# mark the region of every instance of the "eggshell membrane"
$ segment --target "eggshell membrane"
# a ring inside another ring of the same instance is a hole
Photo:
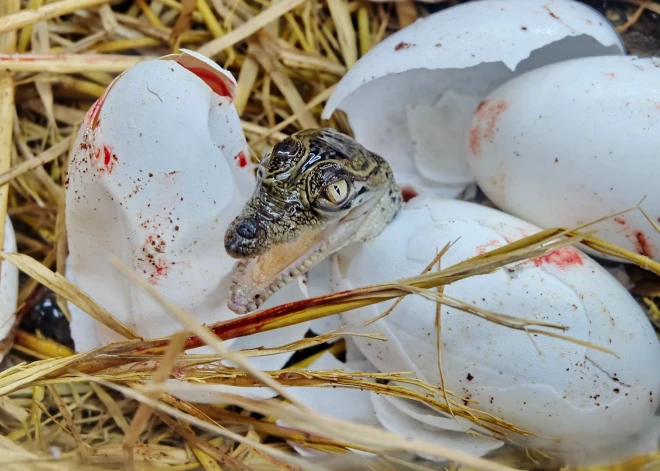
[[[656,408],[660,378],[654,366],[660,359],[660,346],[651,325],[635,301],[615,279],[588,256],[573,248],[564,248],[536,260],[520,262],[486,275],[468,278],[445,287],[445,294],[491,311],[568,326],[567,335],[612,349],[617,356],[542,335],[533,335],[534,342],[523,332],[509,329],[448,307],[442,307],[442,359],[446,388],[478,403],[469,405],[491,413],[543,437],[514,437],[520,444],[543,448],[574,462],[594,461],[596,451],[626,443],[619,451],[626,454],[637,434],[646,428]],[[535,226],[491,208],[465,202],[416,198],[403,210],[373,243],[349,246],[339,254],[338,265],[349,287],[354,288],[418,275],[441,248],[450,242],[456,242],[442,258],[443,268],[540,231]],[[380,332],[390,340],[380,343],[357,337],[352,339],[368,359],[382,371],[413,371],[431,384],[440,385],[436,351],[435,304],[418,296],[407,296],[390,315],[365,328],[361,324],[387,310],[393,302],[386,302],[342,314],[350,331]]]
[[[484,438],[467,434],[463,431],[452,432],[448,430],[440,430],[418,421],[395,405],[404,401],[380,395],[371,394],[371,398],[377,418],[384,428],[393,433],[406,436],[418,440],[449,448],[476,456],[482,456],[504,445],[502,441],[491,438]],[[447,421],[448,426],[456,425],[450,417]],[[425,458],[438,460],[436,457],[420,455]]]
[[[660,145],[660,59],[612,56],[588,58],[564,62],[530,72],[507,83],[490,94],[476,112],[470,124],[470,137],[465,144],[470,154],[469,164],[481,188],[499,208],[544,227],[573,227],[634,207],[646,196],[642,206],[655,222],[660,215],[660,190],[655,177],[660,170],[656,150]],[[640,211],[634,211],[601,222],[586,229],[596,231],[596,236],[634,252],[660,261],[660,235]]]
[[[18,269],[13,265],[7,261],[2,261],[0,271],[0,341],[5,340],[16,323],[16,314],[18,294]],[[10,218],[6,216],[5,221],[3,251],[9,253],[17,252],[15,233]],[[5,355],[0,355],[0,359],[4,356]]]
[[[88,113],[74,146],[69,172],[66,213],[70,252],[68,277],[116,317],[145,338],[165,336],[183,329],[151,297],[120,274],[108,262],[112,253],[170,300],[193,314],[200,323],[207,324],[237,317],[226,305],[234,260],[227,255],[223,246],[224,232],[254,189],[255,182],[240,121],[232,102],[232,76],[196,52],[140,63],[122,74]],[[73,305],[72,334],[78,350],[91,348],[121,339],[118,335],[94,321]],[[269,299],[268,306],[302,298],[298,283],[292,282]],[[277,330],[281,345],[301,338],[303,326]],[[228,91],[227,96],[217,95],[207,83],[212,70]],[[200,77],[188,70],[197,68],[207,72]],[[282,366],[291,354],[284,354],[278,358]],[[206,346],[194,352],[212,352]]]
[[[622,54],[624,49],[620,39],[607,20],[589,6],[570,0],[484,0],[461,4],[435,13],[404,28],[379,43],[355,64],[342,79],[327,103],[322,115],[327,120],[337,108],[346,113],[357,140],[366,147],[387,159],[392,166],[398,182],[445,197],[456,197],[466,185],[474,180],[469,170],[463,145],[468,123],[473,112],[481,100],[499,85],[524,72],[551,63],[584,56]]]

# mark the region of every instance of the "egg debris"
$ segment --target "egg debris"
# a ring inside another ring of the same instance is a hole
[[[2,259],[0,270],[0,362],[13,344],[12,339],[9,338],[16,326],[17,320],[16,315],[18,299],[19,283],[19,278],[18,269],[8,261]],[[5,217],[3,252],[8,253],[13,253],[17,251],[16,238],[12,223],[8,215]]]
[[[558,63],[523,74],[493,91],[479,106],[470,123],[469,136],[464,144],[469,155],[469,165],[480,187],[499,208],[542,227],[574,227],[634,207],[644,199],[643,207],[655,222],[660,215],[660,190],[655,179],[660,169],[655,151],[660,145],[660,59],[628,56],[586,58]],[[660,234],[640,211],[636,211],[609,218],[585,229],[599,237],[628,250],[660,261]]]
[[[474,179],[469,170],[463,143],[472,113],[487,94],[506,81],[527,71],[552,63],[580,57],[624,54],[621,40],[609,22],[591,7],[572,0],[483,0],[462,4],[439,11],[400,30],[379,43],[358,61],[341,80],[323,110],[322,117],[327,120],[337,108],[345,112],[358,142],[389,161],[400,183],[447,197],[455,197]]]
[[[566,247],[532,260],[511,264],[490,274],[472,277],[445,286],[443,294],[486,310],[569,327],[565,335],[615,351],[614,355],[556,338],[510,329],[442,305],[441,326],[443,375],[447,390],[465,399],[469,406],[503,419],[535,435],[509,434],[508,439],[517,445],[540,449],[575,465],[593,465],[652,450],[657,446],[658,422],[654,417],[660,392],[660,375],[655,367],[660,360],[660,344],[648,319],[631,295],[602,267],[576,248]],[[497,210],[466,202],[417,197],[408,204],[378,238],[367,244],[353,244],[338,253],[335,268],[334,290],[351,289],[418,275],[447,243],[454,243],[441,260],[443,269],[538,232],[539,228]],[[380,303],[341,314],[341,322],[352,332],[385,334],[386,343],[358,336],[351,340],[377,369],[384,372],[409,372],[435,386],[441,385],[438,365],[436,303],[413,295],[407,297],[386,317],[365,327],[364,323],[384,313],[394,301]],[[376,395],[371,399],[376,416],[383,426],[395,432],[482,455],[500,446],[503,442],[464,434],[468,429],[488,434],[482,426],[443,414],[423,405]]]
[[[185,49],[182,53],[140,63],[119,76],[88,112],[72,151],[66,194],[66,219],[70,252],[66,276],[117,318],[145,339],[170,335],[182,329],[155,300],[108,264],[111,253],[155,288],[170,301],[192,313],[199,323],[208,324],[236,317],[226,306],[234,262],[222,248],[224,232],[254,189],[255,180],[248,147],[234,105],[236,83],[231,74],[200,54]],[[77,351],[86,351],[122,338],[71,304],[72,334]],[[308,326],[303,324],[234,341],[232,347],[238,349],[260,346],[277,346],[303,338]],[[291,283],[270,300],[271,305],[302,298],[304,294],[299,284]],[[252,360],[260,368],[279,369],[292,354],[286,353]],[[205,347],[193,351],[210,353],[212,349]]]

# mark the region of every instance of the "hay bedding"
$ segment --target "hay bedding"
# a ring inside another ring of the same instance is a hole
[[[8,352],[0,378],[0,470],[124,469],[213,470],[328,469],[444,469],[444,465],[406,459],[408,451],[449,458],[454,467],[507,470],[552,465],[548,458],[531,450],[527,454],[505,447],[484,461],[427,444],[407,441],[394,435],[328,419],[301,409],[285,409],[282,402],[259,403],[236,397],[226,397],[224,406],[195,405],[158,392],[157,383],[178,371],[201,383],[317,385],[369,388],[380,393],[415,399],[447,410],[444,392],[403,375],[298,370],[325,349],[341,356],[343,344],[338,333],[304,339],[286,347],[298,351],[288,369],[269,373],[216,367],[217,355],[181,357],[182,350],[204,340],[222,356],[229,355],[220,342],[196,325],[189,315],[161,300],[174,317],[185,323],[190,333],[150,342],[128,341],[76,356],[67,328],[66,300],[84,300],[84,295],[61,278],[67,253],[63,206],[68,149],[86,111],[116,75],[141,60],[157,57],[184,47],[202,51],[238,77],[239,93],[235,103],[255,158],[284,136],[304,127],[328,125],[350,134],[347,121],[337,114],[328,122],[320,122],[320,110],[342,74],[384,36],[434,11],[459,2],[419,3],[373,3],[360,1],[176,0],[0,0],[0,188],[0,221],[7,211],[15,227],[19,254],[2,256],[21,269],[18,321],[9,340],[0,345]],[[551,230],[466,262],[453,271],[432,272],[405,289],[387,285],[324,300],[316,306],[297,305],[286,311],[263,313],[255,324],[269,330],[278,322],[288,323],[342,312],[348,304],[354,307],[419,292],[429,296],[429,289],[582,240],[583,235],[562,239],[562,232]],[[660,4],[641,0],[593,3],[616,25],[632,54],[653,55],[660,49]],[[635,295],[647,305],[650,319],[660,327],[658,264],[624,252],[636,264],[627,273],[635,283]],[[292,453],[291,441],[334,454],[308,461]],[[230,322],[215,326],[214,332],[223,339],[249,334],[249,326],[240,328]],[[659,458],[651,454],[616,466],[624,470],[650,466]],[[515,429],[515,425],[490,417],[476,417],[494,429]],[[586,237],[586,243],[606,253],[620,253],[617,248]],[[451,412],[466,417],[480,416],[478,412],[460,404]],[[378,458],[346,453],[347,448],[380,452]],[[520,329],[518,322],[481,312],[492,320]],[[102,318],[107,315],[91,302],[86,311]],[[411,386],[425,386],[433,395],[421,394]],[[155,385],[146,389],[143,379],[152,379]],[[393,387],[386,383],[394,378],[403,386]],[[276,418],[286,419],[287,427],[276,422]],[[277,38],[293,46],[284,49]]]

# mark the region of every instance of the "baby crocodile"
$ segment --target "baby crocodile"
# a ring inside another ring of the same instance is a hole
[[[369,151],[349,137],[331,129],[316,129],[297,132],[279,143],[262,159],[257,171],[257,186],[241,213],[230,225],[225,235],[225,249],[229,255],[240,260],[236,265],[228,305],[231,310],[241,314],[255,310],[275,292],[287,284],[293,277],[302,275],[326,257],[354,241],[369,241],[378,236],[394,217],[402,205],[402,197],[390,167],[384,159]]]

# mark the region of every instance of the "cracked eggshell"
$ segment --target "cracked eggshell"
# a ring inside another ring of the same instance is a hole
[[[470,427],[466,420],[459,418],[459,423],[450,417],[440,417],[426,406],[416,402],[373,393],[364,389],[309,387],[288,387],[287,391],[316,412],[336,418],[383,428],[393,433],[462,451],[479,456],[502,446],[504,442],[466,434]],[[342,369],[347,372],[355,371],[364,372],[378,372],[373,364],[368,361],[354,345],[350,335],[347,340],[346,363],[341,362],[327,351],[306,369],[313,370],[323,370]],[[325,456],[322,452],[289,442],[303,456]],[[352,450],[366,455],[371,453]],[[286,426],[285,422],[279,420],[280,424]]]
[[[1,261],[0,276],[0,360],[2,359],[13,343],[13,339],[9,339],[8,337],[16,323],[16,314],[18,295],[18,269],[11,263],[5,260]],[[17,252],[15,233],[9,216],[6,215],[4,231],[5,233],[3,247],[3,251],[9,253]]]
[[[635,300],[607,271],[582,252],[569,246],[534,260],[516,263],[486,275],[469,278],[446,286],[444,294],[490,311],[567,326],[567,335],[614,350],[616,356],[543,335],[533,336],[533,343],[525,333],[500,326],[452,308],[442,307],[442,358],[446,387],[458,395],[478,402],[469,405],[502,418],[543,437],[512,436],[520,444],[559,454],[573,464],[588,463],[637,450],[659,402],[660,374],[655,366],[660,362],[660,344],[649,321]],[[337,267],[346,288],[355,288],[418,275],[446,243],[456,242],[441,259],[444,268],[539,231],[537,227],[494,209],[466,202],[418,197],[407,205],[377,239],[367,244],[353,244],[339,253]],[[387,310],[393,302],[386,302],[341,314],[350,331],[383,333],[388,342],[376,342],[356,336],[353,340],[365,356],[382,371],[412,371],[431,384],[439,385],[434,303],[418,296],[407,296],[388,317],[364,328],[362,324]]]
[[[549,64],[578,57],[624,53],[622,42],[614,29],[604,17],[587,5],[571,0],[481,0],[451,7],[419,20],[382,41],[357,62],[342,79],[327,103],[322,115],[327,120],[337,108],[345,112],[358,142],[387,159],[392,166],[398,182],[448,197],[456,197],[473,179],[465,157],[464,138],[472,113],[483,98],[498,86],[521,73]]]
[[[634,207],[646,196],[643,207],[655,221],[660,215],[660,191],[656,178],[660,170],[656,150],[660,145],[660,59],[629,56],[610,56],[579,59],[556,64],[524,74],[492,92],[479,107],[471,121],[469,137],[466,142],[470,166],[481,188],[499,208],[543,227],[572,227]],[[597,236],[626,249],[660,261],[660,235],[640,211],[634,211],[601,222],[587,229],[597,231]]]
[[[165,297],[193,314],[200,323],[208,324],[236,317],[226,306],[234,260],[227,255],[223,246],[224,232],[254,189],[255,181],[248,155],[248,148],[233,101],[236,89],[234,78],[210,60],[194,52],[186,52],[140,63],[119,76],[89,111],[79,133],[72,152],[66,195],[66,217],[70,252],[68,277],[116,317],[145,338],[166,336],[182,329],[151,297],[120,274],[108,262],[111,253],[159,290]],[[70,306],[73,314],[72,332],[79,351],[119,340],[118,335],[94,321],[74,306]],[[269,300],[271,305],[303,298],[301,288],[294,281]],[[296,340],[303,336],[298,328],[278,330],[280,345]]]

